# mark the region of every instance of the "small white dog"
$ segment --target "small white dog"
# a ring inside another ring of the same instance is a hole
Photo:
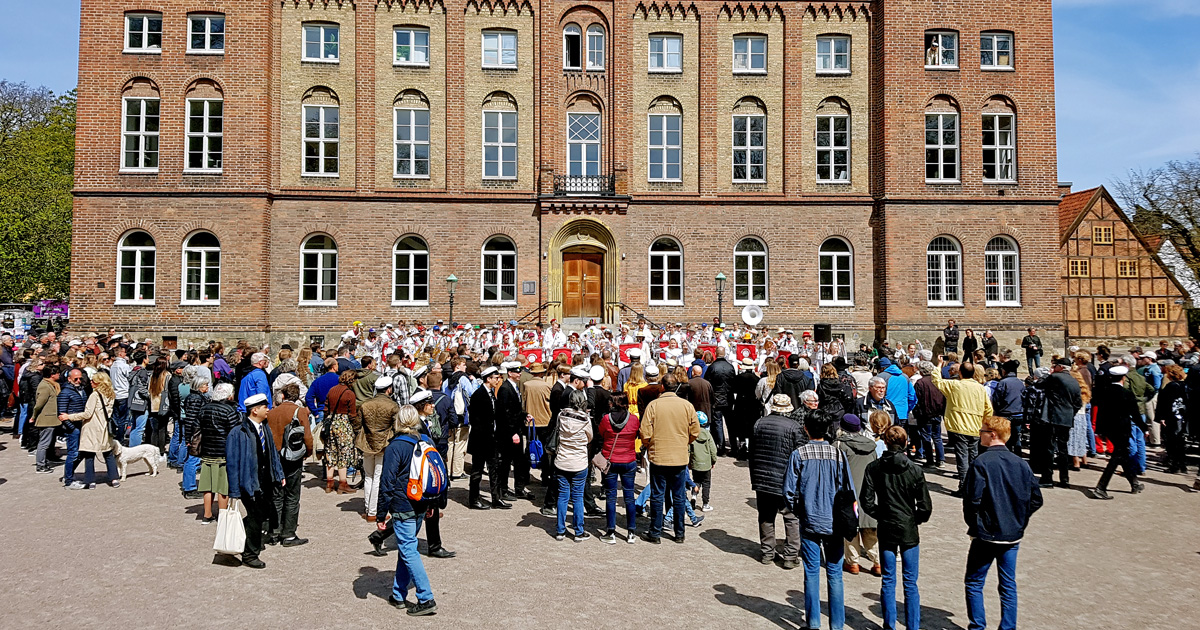
[[[133,447],[124,447],[118,442],[113,440],[114,452],[121,481],[125,482],[129,465],[140,460],[146,463],[150,472],[150,476],[157,476],[159,464],[166,461],[166,457],[160,451],[158,447],[152,444],[143,444]]]

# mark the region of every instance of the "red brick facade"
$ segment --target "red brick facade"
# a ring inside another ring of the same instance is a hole
[[[768,5],[707,0],[686,3],[451,0],[365,3],[161,2],[145,4],[83,0],[72,304],[74,322],[187,337],[240,336],[295,340],[344,329],[349,321],[447,318],[446,275],[456,275],[455,320],[474,323],[513,319],[553,300],[547,317],[562,313],[562,250],[604,252],[606,317],[615,319],[621,301],[658,321],[707,321],[717,314],[715,274],[730,277],[723,304],[726,320],[738,318],[733,300],[734,248],[741,239],[755,236],[768,248],[766,325],[808,326],[827,321],[850,339],[934,337],[949,317],[967,327],[1015,331],[1034,324],[1052,336],[1062,329],[1055,222],[1057,202],[1052,25],[1049,0],[1002,6],[985,1],[780,2]],[[567,173],[567,114],[590,111],[600,115],[600,174],[613,177],[612,194],[556,195],[554,175]],[[159,165],[155,173],[121,174],[122,95],[152,93],[160,99]],[[340,107],[340,173],[329,179],[301,175],[301,107],[315,94]],[[221,174],[184,173],[186,98],[203,93],[225,103]],[[392,110],[403,103],[425,102],[430,114],[430,178],[392,178]],[[182,306],[183,241],[198,230],[213,232],[221,244],[220,305]],[[154,303],[117,304],[117,241],[136,227],[155,240]],[[517,177],[506,182],[481,178],[481,111],[512,107],[519,113]],[[336,306],[302,306],[299,299],[301,242],[314,233],[330,235],[338,245]],[[924,113],[948,108],[959,114],[959,184],[925,183]],[[851,129],[849,182],[815,182],[815,116],[829,106],[844,108]],[[428,245],[428,306],[392,306],[392,246],[404,235],[419,235]],[[992,109],[1016,114],[1016,178],[1007,184],[983,183],[981,114]],[[647,181],[647,112],[673,111],[681,116],[681,176],[677,182]],[[731,182],[732,112],[765,114],[765,178],[755,183]],[[516,244],[516,304],[500,306],[481,304],[481,248],[498,233]],[[995,306],[985,302],[984,248],[997,234],[1011,238],[1020,249],[1019,299],[1015,305]],[[841,236],[852,249],[853,305],[818,305],[818,248],[830,236]],[[951,236],[960,247],[960,305],[929,307],[925,248],[937,236]],[[682,305],[650,305],[649,249],[662,236],[674,238],[683,249]],[[563,28],[570,23],[586,29],[599,24],[605,34],[604,69],[563,69]],[[161,55],[123,52],[125,12],[157,12],[163,19]],[[304,23],[338,24],[341,47],[337,64],[298,61]],[[189,13],[225,15],[224,55],[187,54]],[[429,67],[392,65],[392,28],[410,25],[429,30]],[[494,27],[517,33],[516,69],[480,69],[481,31]],[[929,28],[958,33],[958,70],[927,70],[923,34]],[[647,37],[660,32],[682,36],[681,67],[676,73],[648,72]],[[1016,60],[1012,71],[985,71],[980,68],[980,32],[1011,33]],[[824,33],[850,38],[850,73],[817,73],[815,39]],[[767,53],[763,72],[731,72],[732,38],[741,33],[764,39]]]

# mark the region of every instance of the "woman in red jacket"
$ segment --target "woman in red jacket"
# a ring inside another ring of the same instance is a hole
[[[602,441],[600,453],[611,463],[603,480],[607,495],[606,503],[607,528],[600,540],[608,544],[615,544],[617,485],[619,478],[624,498],[628,530],[627,542],[631,544],[636,541],[636,518],[634,481],[637,469],[635,444],[640,426],[639,418],[628,411],[628,396],[622,392],[612,395],[612,410],[602,418],[599,424],[599,435]]]

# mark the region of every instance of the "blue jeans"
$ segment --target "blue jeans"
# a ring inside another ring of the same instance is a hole
[[[673,513],[674,534],[676,538],[684,538],[684,515],[688,505],[685,495],[686,472],[687,466],[662,466],[650,463],[651,507],[651,524],[649,535],[654,538],[661,537],[664,523],[664,516],[663,509],[667,492],[670,491],[674,508]]]
[[[1092,411],[1091,404],[1089,403],[1084,405],[1084,409],[1087,416],[1086,428],[1087,438],[1086,450],[1087,456],[1092,457],[1097,456],[1096,443],[1096,438],[1092,418]]]
[[[1040,366],[1040,354],[1035,354],[1031,356],[1027,356],[1027,364],[1029,373],[1032,374],[1035,369]]]
[[[563,535],[566,530],[566,515],[568,503],[569,501],[572,509],[576,536],[584,534],[584,517],[583,492],[587,474],[587,469],[574,472],[568,472],[558,469],[556,477],[558,483],[557,510],[557,535]]]
[[[418,602],[426,602],[434,598],[430,583],[418,551],[418,536],[424,516],[424,511],[418,511],[413,518],[392,518],[392,525],[399,553],[393,584],[392,595],[395,599],[402,601],[406,599],[409,586],[413,585]]]
[[[24,426],[29,410],[28,406],[24,404],[18,404],[16,416],[16,434],[18,437],[22,435]]]
[[[185,492],[196,491],[198,487],[197,477],[201,462],[200,458],[196,456],[187,456],[184,465],[182,484],[182,490]]]
[[[926,462],[932,462],[939,463],[943,462],[945,456],[942,429],[943,417],[935,417],[923,423],[920,429],[920,436],[925,454]]]
[[[113,421],[119,434],[111,437],[119,442],[124,441],[126,425],[129,420],[129,415],[128,398],[116,399],[114,403],[113,417]]]
[[[836,535],[822,536],[804,532],[801,538],[801,552],[804,568],[804,585],[805,617],[807,628],[817,630],[821,629],[820,588],[820,573],[822,562],[822,550],[824,550],[824,565],[827,581],[829,611],[832,630],[842,630],[845,620],[842,568],[844,552],[843,539]]]
[[[920,597],[918,589],[919,557],[919,545],[899,549],[897,545],[886,545],[880,544],[882,573],[881,598],[885,630],[895,630],[897,618],[896,597],[896,563],[898,550],[902,561],[905,614],[905,626],[910,630],[920,630]]]
[[[183,466],[187,456],[187,446],[183,441],[183,433],[181,429],[180,422],[177,422],[171,435],[168,451],[168,463],[177,466]]]
[[[968,630],[986,630],[987,626],[983,594],[983,590],[987,576],[993,561],[997,562],[999,581],[998,589],[1001,603],[1001,620],[998,630],[1015,630],[1017,623],[1018,600],[1015,573],[1019,544],[1001,545],[975,539],[971,543],[968,555],[965,579],[966,600],[969,623]]]
[[[636,517],[634,484],[637,465],[635,461],[628,463],[612,463],[608,472],[604,477],[604,487],[606,491],[606,503],[607,531],[615,531],[616,523],[617,486],[619,481],[623,492],[628,532],[633,533],[636,529]]]
[[[64,467],[64,474],[63,479],[64,485],[69,485],[74,479],[74,473],[77,466],[80,461],[79,455],[80,435],[80,430],[79,425],[74,425],[75,429],[68,431],[64,430],[64,434],[66,441],[67,452]]]
[[[133,427],[129,435],[129,447],[134,447],[140,445],[143,441],[147,423],[149,416],[149,411],[141,413],[134,418]]]
[[[1145,434],[1135,426],[1131,432],[1129,461],[1138,474],[1142,474],[1146,469],[1146,449]]]
[[[724,410],[714,408],[711,415],[709,427],[714,438],[718,451],[723,451],[725,448]]]

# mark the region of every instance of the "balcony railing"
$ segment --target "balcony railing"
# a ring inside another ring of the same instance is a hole
[[[610,175],[556,175],[554,177],[554,192],[555,196],[570,195],[583,195],[612,196],[614,192],[614,177]]]

